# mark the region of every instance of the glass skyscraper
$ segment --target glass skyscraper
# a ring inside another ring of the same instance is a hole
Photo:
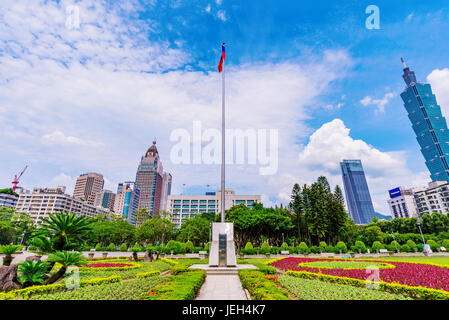
[[[356,224],[364,225],[365,224],[371,223],[375,215],[375,213],[372,202],[362,164],[360,160],[344,160],[340,164],[342,169],[344,188],[346,197],[346,201],[350,215]]]
[[[401,96],[411,122],[423,155],[424,156],[426,165],[431,174],[432,181],[449,181],[449,133],[445,117],[442,114],[440,106],[437,103],[436,98],[432,91],[430,84],[426,84],[418,83],[414,72],[407,67],[403,59],[402,60],[404,67],[404,71],[403,78],[407,86]]]

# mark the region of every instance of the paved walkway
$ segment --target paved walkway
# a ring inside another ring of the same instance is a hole
[[[203,285],[200,290],[200,294],[197,296],[196,300],[247,300],[247,298],[238,276],[239,275],[208,275]]]

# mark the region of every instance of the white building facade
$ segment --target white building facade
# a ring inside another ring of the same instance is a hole
[[[15,208],[16,205],[18,201],[19,197],[18,197],[14,195],[4,193],[0,193],[0,206],[11,208]]]
[[[217,214],[221,212],[221,190],[217,192],[208,192],[204,195],[169,195],[167,201],[168,207],[168,211],[172,213],[171,221],[179,228],[185,220],[192,218],[202,213],[209,212]],[[252,209],[254,202],[261,202],[261,195],[236,195],[234,190],[230,189],[225,189],[225,210],[230,209],[233,205],[243,204]]]
[[[435,181],[429,183],[428,188],[423,188],[419,190],[415,190],[415,200],[417,207],[418,213],[421,217],[423,214],[437,212],[444,214],[448,214],[449,210],[449,183],[445,181]]]
[[[404,189],[399,187],[395,189],[389,190],[390,199],[387,201],[390,209],[391,215],[394,218],[405,218],[418,217],[418,213],[417,206],[415,202],[414,191],[413,189]]]
[[[35,188],[32,193],[23,193],[19,194],[19,198],[16,207],[16,211],[28,213],[30,217],[34,222],[36,224],[40,224],[42,218],[48,218],[50,213],[63,212],[75,213],[78,216],[85,215],[83,216],[93,217],[101,213],[109,213],[111,210],[101,207],[96,207],[69,195],[65,194],[65,187],[59,187],[55,188]]]

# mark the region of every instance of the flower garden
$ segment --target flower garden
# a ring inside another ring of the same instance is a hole
[[[438,264],[433,262],[422,263],[418,262],[393,261],[381,259],[359,259],[309,258],[290,257],[266,260],[265,264],[277,269],[278,276],[269,275],[263,268],[259,271],[245,270],[239,273],[243,286],[250,292],[252,299],[262,299],[337,300],[413,300],[417,299],[436,300],[449,300],[449,265]],[[379,270],[378,282],[369,281],[372,270]]]

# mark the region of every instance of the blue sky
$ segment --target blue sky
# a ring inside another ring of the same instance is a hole
[[[310,183],[322,174],[327,175],[333,185],[342,184],[338,164],[343,158],[362,158],[376,209],[387,214],[387,190],[400,185],[407,187],[425,185],[429,176],[399,95],[404,88],[400,57],[404,57],[421,82],[431,82],[444,114],[449,112],[449,42],[446,37],[449,26],[449,9],[445,1],[375,1],[247,1],[217,0],[81,1],[5,0],[0,5],[0,112],[1,147],[3,154],[0,183],[8,187],[13,176],[27,164],[29,168],[22,181],[24,187],[67,185],[69,190],[73,189],[74,180],[81,172],[94,171],[104,174],[107,187],[114,190],[117,182],[134,179],[138,161],[156,136],[165,169],[173,174],[174,192],[199,192],[214,188],[219,180],[219,165],[178,165],[170,161],[170,133],[177,128],[191,129],[193,121],[201,120],[204,127],[219,128],[220,78],[216,71],[222,41],[227,42],[228,127],[245,129],[249,127],[279,129],[279,171],[273,176],[259,176],[256,167],[249,165],[231,165],[228,169],[228,185],[241,193],[262,193],[265,204],[286,203],[293,183]],[[380,30],[367,30],[365,8],[373,3],[380,8]],[[80,20],[79,28],[67,28],[68,7],[78,9]]]

